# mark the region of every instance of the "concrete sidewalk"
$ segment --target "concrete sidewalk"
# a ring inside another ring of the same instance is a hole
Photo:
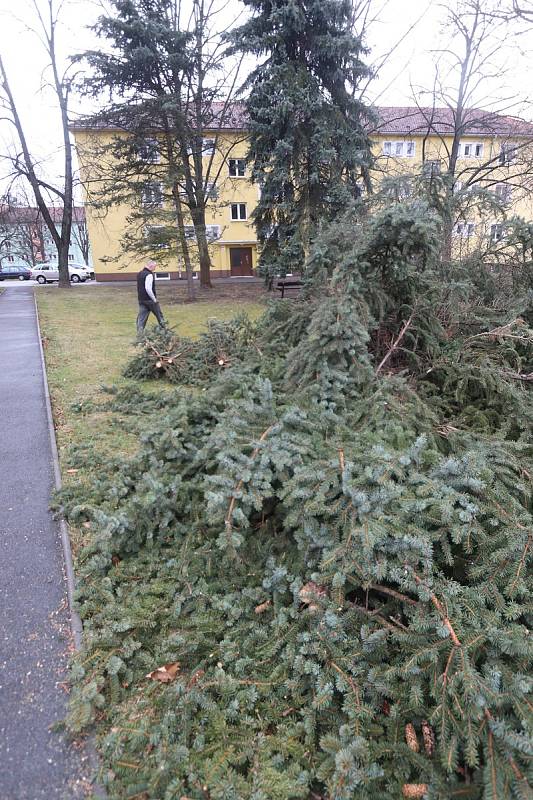
[[[90,773],[84,751],[72,746],[64,735],[50,731],[50,726],[65,717],[67,696],[63,683],[66,678],[67,652],[71,642],[70,619],[66,595],[63,556],[58,525],[48,510],[53,483],[53,469],[35,310],[32,288],[7,289],[0,296],[0,700],[0,800],[72,800],[83,796],[83,777]]]

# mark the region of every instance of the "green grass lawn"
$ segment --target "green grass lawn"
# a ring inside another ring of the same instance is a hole
[[[71,460],[72,447],[88,447],[102,453],[129,454],[136,446],[136,435],[125,430],[110,411],[100,408],[110,398],[102,386],[124,386],[132,382],[122,377],[122,369],[134,353],[135,324],[138,307],[135,286],[79,286],[65,291],[53,286],[36,289],[36,294],[63,479],[65,484],[87,480],[90,476],[79,459]],[[209,292],[200,293],[199,300],[192,304],[184,302],[184,289],[174,284],[158,285],[158,294],[166,319],[181,335],[194,336],[199,334],[209,318],[229,319],[243,310],[255,319],[264,309],[264,293],[259,285],[226,284]],[[149,388],[164,389],[169,387],[163,380],[144,384]],[[80,540],[73,531],[73,543],[76,550]],[[88,401],[90,405],[82,412],[79,407]]]

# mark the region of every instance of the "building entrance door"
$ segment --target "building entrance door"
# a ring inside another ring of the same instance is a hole
[[[230,247],[230,276],[253,276],[252,259],[252,247]]]

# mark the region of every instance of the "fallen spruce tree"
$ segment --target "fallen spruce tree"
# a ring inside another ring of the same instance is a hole
[[[100,474],[90,495],[64,494],[63,501],[69,520],[91,526],[92,540],[80,557],[78,601],[85,628],[84,650],[74,665],[71,728],[76,731],[104,719],[101,745],[108,796],[192,800],[398,800],[402,798],[501,800],[531,798],[531,655],[530,618],[533,446],[531,441],[533,348],[532,301],[514,309],[480,308],[467,285],[442,285],[436,261],[439,226],[429,209],[408,205],[380,213],[363,228],[341,224],[326,230],[313,247],[301,300],[274,302],[227,369],[207,376],[202,391],[175,390],[162,410],[158,397],[127,391],[121,407],[142,414],[158,409],[135,457]]]

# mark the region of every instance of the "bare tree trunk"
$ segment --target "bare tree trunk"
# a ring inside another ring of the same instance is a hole
[[[203,166],[201,154],[199,159],[195,153],[194,163],[195,169],[196,198],[202,201],[190,209],[195,231],[198,249],[200,272],[200,284],[202,288],[212,288],[210,272],[211,268],[211,260],[207,242],[205,218],[205,199],[203,189]],[[194,0],[196,15],[196,57],[197,83],[195,97],[196,129],[203,132],[203,119],[205,99],[204,94],[204,80],[205,72],[203,60],[204,56],[205,15],[204,0]]]
[[[54,84],[60,109],[61,117],[64,153],[64,163],[65,173],[64,177],[63,210],[61,225],[60,244],[58,250],[59,288],[70,288],[70,282],[68,256],[71,236],[73,212],[73,185],[72,150],[68,125],[68,89],[64,85],[59,75],[57,65],[55,38],[55,21],[53,15],[53,0],[49,0],[49,34],[47,40],[54,80]]]
[[[32,188],[39,211],[51,235],[59,254],[61,246],[61,238],[57,231],[53,220],[45,200],[42,189],[48,185],[40,181],[36,174],[35,169],[16,104],[9,83],[1,57],[0,58],[0,71],[2,82],[2,87],[4,91],[12,117],[12,121],[17,132],[22,151],[26,172],[24,173]]]
[[[39,211],[49,231],[57,250],[59,271],[59,287],[70,288],[68,265],[68,254],[72,226],[73,186],[72,151],[68,127],[68,87],[65,77],[61,78],[58,69],[55,34],[56,34],[57,14],[54,9],[54,0],[48,0],[47,5],[48,16],[44,17],[36,0],[33,0],[33,7],[41,28],[40,36],[45,45],[53,75],[53,81],[60,111],[64,153],[64,178],[62,191],[37,176],[34,163],[31,155],[18,111],[1,58],[0,59],[0,75],[8,106],[22,150],[23,161],[25,169],[19,169],[20,173],[26,177],[32,188]],[[61,200],[63,214],[59,233],[46,203],[44,192],[50,192]]]
[[[200,274],[200,284],[202,288],[212,288],[211,278],[210,274],[211,268],[211,261],[207,239],[205,217],[205,212],[203,208],[197,207],[190,210],[197,241],[199,262]]]
[[[194,284],[193,272],[187,240],[185,234],[185,230],[184,219],[181,201],[179,193],[179,185],[175,182],[172,188],[172,192],[176,213],[178,233],[178,244],[184,260],[187,285],[187,297],[190,302],[194,302],[196,298]]]
[[[194,302],[196,298],[195,291],[193,273],[189,249],[185,233],[185,226],[182,203],[178,178],[179,172],[174,153],[174,147],[172,131],[169,120],[165,116],[165,135],[166,155],[169,167],[173,178],[172,183],[172,196],[176,215],[178,248],[182,255],[184,260],[187,284],[187,297],[190,302]]]

